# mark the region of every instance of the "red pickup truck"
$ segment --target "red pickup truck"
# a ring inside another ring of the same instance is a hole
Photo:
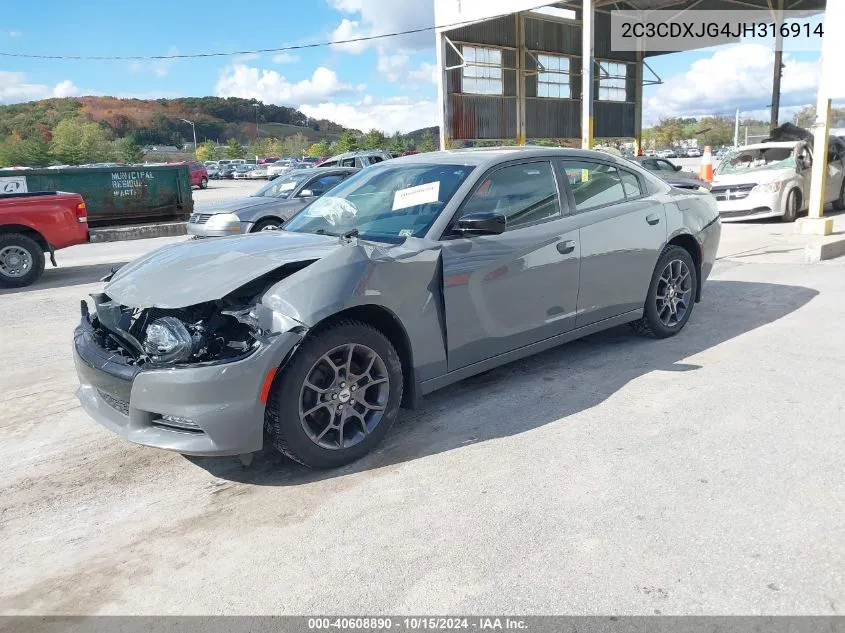
[[[0,287],[22,287],[34,283],[43,273],[45,265],[45,253],[49,253],[52,264],[56,266],[54,251],[89,241],[86,204],[80,194],[59,192],[36,192],[0,195]]]

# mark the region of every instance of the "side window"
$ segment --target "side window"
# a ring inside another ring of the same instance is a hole
[[[369,162],[371,165],[380,162],[382,162],[382,157],[375,155],[373,155],[369,157]]]
[[[310,189],[313,193],[314,196],[321,196],[332,187],[343,179],[343,175],[331,174],[320,177],[314,180],[305,187],[305,189]]]
[[[330,160],[332,161],[327,161],[320,164],[321,167],[334,167],[338,166],[338,161],[336,160]]]
[[[496,170],[484,178],[464,204],[460,215],[464,216],[471,213],[486,211],[503,213],[507,220],[507,231],[560,216],[561,212],[558,199],[557,188],[551,164],[547,162],[536,162],[509,166]]]
[[[623,188],[626,198],[630,199],[642,196],[644,193],[639,180],[636,175],[621,168],[619,171],[621,178]]]
[[[660,171],[674,172],[675,170],[673,164],[665,160],[660,160],[662,161],[657,161]]]
[[[561,163],[569,182],[575,199],[577,211],[584,211],[625,201],[626,197],[618,171],[615,167],[606,164],[566,160]]]
[[[658,171],[660,168],[657,161],[653,160],[645,160],[640,164],[646,169],[653,171]]]
[[[355,165],[355,158],[346,158],[348,159],[343,159],[341,162],[341,166],[350,167],[354,167]]]

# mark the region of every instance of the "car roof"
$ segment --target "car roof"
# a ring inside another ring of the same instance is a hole
[[[310,174],[333,173],[337,173],[356,172],[361,170],[355,167],[327,166],[329,167],[314,167],[302,170],[301,173]]]
[[[622,165],[629,164],[623,157],[599,151],[567,148],[558,148],[538,146],[504,146],[489,148],[472,148],[422,153],[394,158],[388,163],[382,163],[386,166],[398,164],[450,164],[486,167],[512,160],[536,158],[557,158],[601,160],[607,162],[614,162]]]

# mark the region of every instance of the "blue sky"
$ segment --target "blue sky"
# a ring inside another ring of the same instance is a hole
[[[298,50],[288,54],[161,61],[65,61],[0,58],[0,104],[54,96],[97,94],[145,98],[207,95],[240,96],[299,107],[307,114],[364,129],[371,127],[405,131],[436,123],[433,36],[432,32],[356,45]],[[0,51],[43,54],[105,55],[143,55],[246,50],[284,46],[410,29],[434,24],[432,0],[308,0],[264,0],[256,3],[207,0],[189,5],[161,0],[139,2],[42,0],[37,3],[13,2],[4,6],[0,26]],[[659,56],[649,62],[665,84],[646,87],[644,118],[648,124],[662,116],[731,112],[735,107],[763,116],[770,100],[766,88],[771,82],[771,51],[764,45],[747,43],[716,49]],[[786,117],[798,106],[814,102],[817,52],[787,52],[783,101]]]

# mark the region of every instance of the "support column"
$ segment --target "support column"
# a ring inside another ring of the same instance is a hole
[[[643,52],[641,49],[637,51],[637,58],[635,76],[635,119],[634,124],[635,150],[635,155],[639,155],[642,149],[642,128],[643,106]]]
[[[525,70],[524,66],[525,54],[524,17],[522,13],[515,14],[516,22],[516,40],[517,44],[516,51],[516,114],[517,118],[516,125],[516,140],[518,145],[525,145],[526,141],[526,93]]]
[[[593,83],[595,61],[594,56],[594,0],[583,0],[582,17],[582,61],[581,76],[582,80],[581,91],[581,135],[582,149],[591,149],[593,144],[593,113],[594,87]]]
[[[800,221],[799,227],[802,233],[828,235],[832,233],[833,225],[833,218],[823,218],[824,196],[826,185],[828,141],[831,102],[824,91],[824,81],[819,86],[816,108],[816,118],[814,126],[813,158],[811,176],[811,183],[808,214],[807,218]]]
[[[438,31],[436,35],[436,62],[438,70],[437,81],[439,132],[439,145],[441,151],[445,150],[448,144],[447,125],[447,89],[448,71],[445,70],[446,64],[446,44],[443,32]]]
[[[770,126],[772,130],[778,126],[780,94],[781,90],[782,62],[782,57],[783,39],[780,28],[783,23],[782,18],[783,4],[783,0],[778,0],[777,3],[778,8],[775,21],[776,33],[774,61]]]

